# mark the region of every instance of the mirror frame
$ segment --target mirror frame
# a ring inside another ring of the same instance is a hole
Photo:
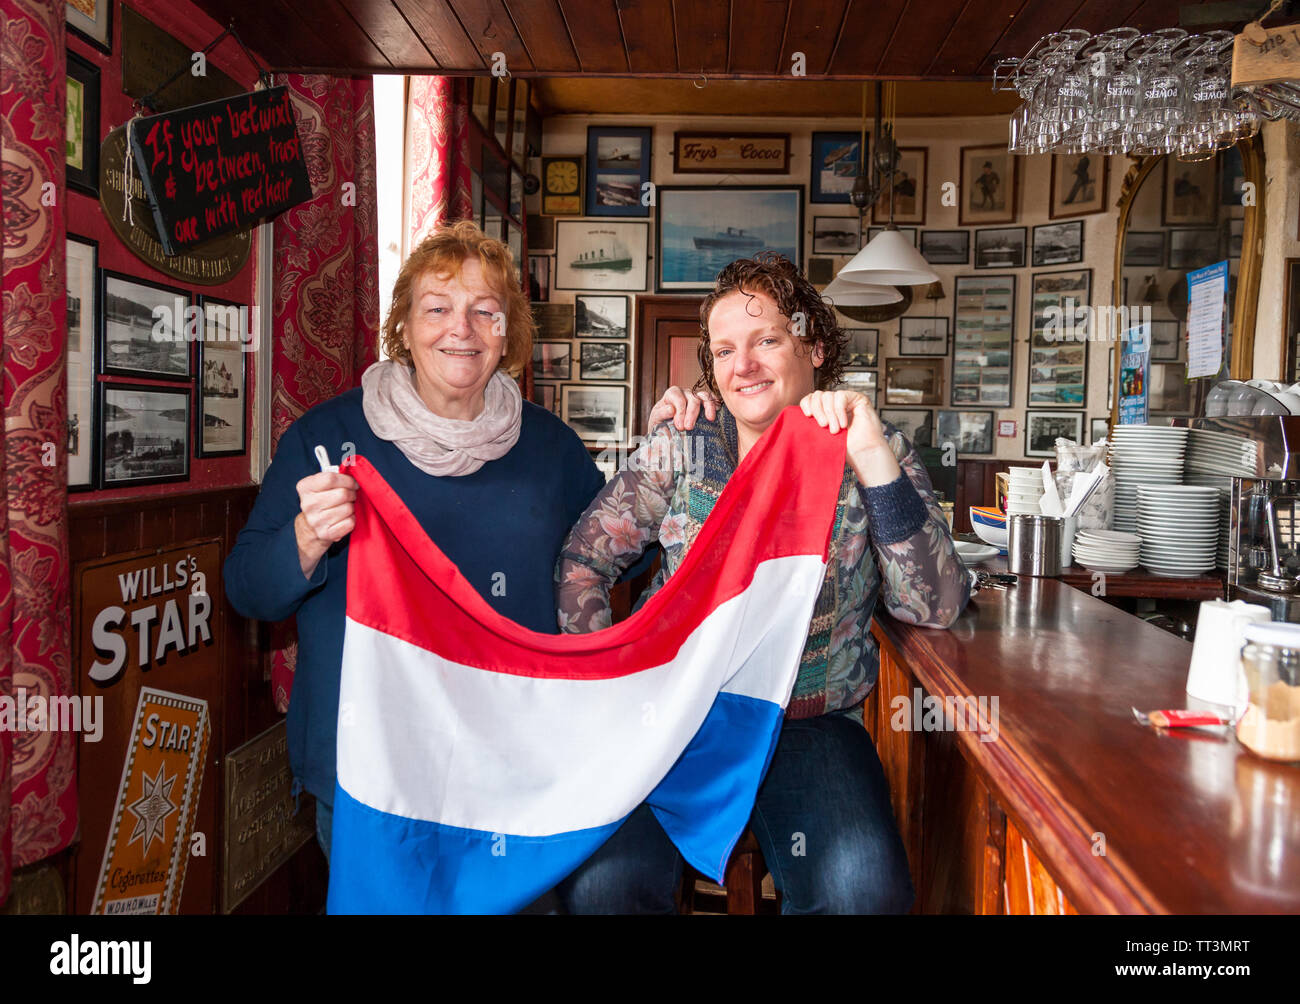
[[[1261,272],[1264,223],[1263,191],[1264,163],[1262,137],[1258,134],[1250,139],[1238,141],[1237,147],[1241,154],[1245,180],[1254,185],[1255,201],[1246,207],[1243,220],[1242,250],[1239,262],[1238,283],[1233,312],[1234,332],[1229,369],[1232,379],[1247,380],[1253,375],[1255,328]],[[1148,177],[1158,168],[1162,168],[1166,155],[1129,158],[1131,163],[1122,180],[1120,194],[1116,203],[1118,214],[1112,289],[1112,306],[1116,312],[1121,306],[1123,263],[1128,220],[1135,198]],[[1118,423],[1119,401],[1119,383],[1122,358],[1117,344],[1111,378],[1114,394],[1108,424],[1108,431]]]

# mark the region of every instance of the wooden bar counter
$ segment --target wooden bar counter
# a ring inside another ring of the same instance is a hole
[[[920,913],[1300,913],[1300,767],[1269,762],[1246,751],[1227,730],[1159,731],[1139,725],[1130,710],[1187,707],[1184,690],[1192,645],[1060,581],[1022,576],[1017,586],[979,592],[950,631],[917,628],[880,615],[871,628],[881,645],[880,680],[864,710],[864,722],[877,743],[910,861]],[[922,718],[911,706],[924,698],[986,699],[984,738],[969,717],[967,730],[916,729]]]

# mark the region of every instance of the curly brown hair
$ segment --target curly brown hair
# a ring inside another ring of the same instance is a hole
[[[738,259],[727,265],[718,275],[714,289],[705,299],[700,308],[701,333],[698,354],[702,375],[695,385],[696,390],[707,389],[720,398],[714,374],[709,335],[709,315],[720,298],[736,291],[752,295],[762,291],[775,302],[781,314],[790,319],[801,312],[805,320],[805,332],[802,339],[810,355],[817,345],[821,347],[823,360],[815,372],[815,387],[819,390],[830,389],[839,384],[843,370],[842,353],[847,340],[846,334],[839,326],[832,308],[793,262],[777,252],[761,251],[752,258]]]
[[[382,329],[382,340],[386,355],[411,366],[411,353],[404,343],[402,330],[411,310],[416,280],[431,272],[442,278],[457,276],[464,261],[474,256],[481,264],[485,281],[501,298],[506,321],[506,347],[498,367],[517,379],[531,359],[535,323],[509,248],[504,243],[487,235],[471,220],[440,225],[413,250],[402,266],[394,286],[391,305]]]

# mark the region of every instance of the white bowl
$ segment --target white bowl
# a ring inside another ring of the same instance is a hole
[[[984,542],[1003,550],[1007,547],[1008,533],[1006,527],[998,528],[972,521],[972,527],[975,534]]]

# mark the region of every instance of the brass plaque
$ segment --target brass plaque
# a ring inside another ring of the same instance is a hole
[[[160,113],[241,93],[247,89],[207,62],[203,76],[195,76],[191,71],[193,50],[125,4],[118,7],[121,17],[122,89],[130,98],[139,99],[152,92],[180,70],[186,70],[154,97],[155,110]],[[218,47],[224,55],[234,56],[247,66],[247,61],[233,38],[227,38]]]
[[[139,175],[133,171],[131,182],[131,218],[124,220],[126,178],[124,169],[126,154],[125,126],[119,126],[108,133],[101,146],[99,190],[101,205],[113,229],[133,253],[156,269],[173,278],[195,285],[214,285],[227,282],[239,272],[247,261],[252,245],[252,229],[219,237],[175,256],[167,257],[157,236],[153,213]]]
[[[287,752],[287,734],[285,724],[281,721],[227,755],[224,764],[225,791],[224,834],[222,853],[222,911],[229,913],[304,844],[315,836],[314,800],[295,815],[293,798],[290,794],[293,780]]]

